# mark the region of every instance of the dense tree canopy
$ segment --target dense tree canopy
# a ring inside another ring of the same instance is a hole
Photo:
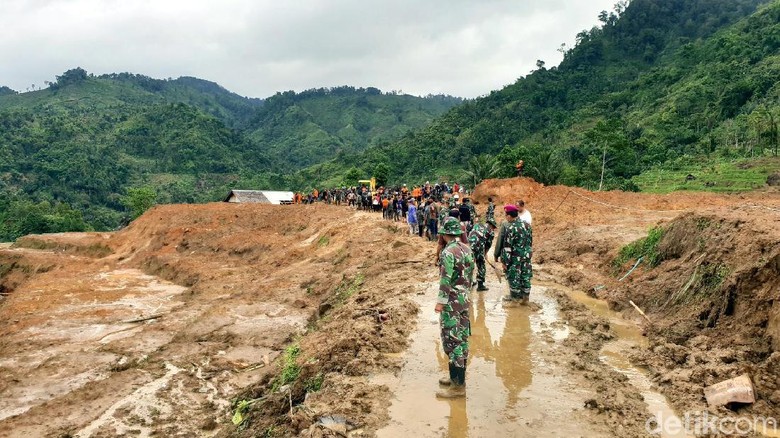
[[[376,161],[389,161],[391,182],[415,178],[460,177],[470,158],[485,153],[500,157],[502,175],[510,175],[514,164],[508,157],[535,160],[538,153],[549,150],[542,161],[556,163],[562,169],[543,178],[547,181],[598,188],[605,167],[605,188],[634,188],[629,179],[655,165],[686,155],[727,154],[748,156],[773,152],[777,145],[779,54],[778,43],[780,3],[755,0],[638,0],[617,3],[615,11],[599,14],[603,25],[578,33],[576,47],[561,47],[566,56],[559,66],[546,69],[543,61],[537,63],[539,69],[509,86],[454,108],[424,129],[410,132],[397,142],[376,145],[364,152],[305,170],[301,179],[320,178],[333,182],[347,168],[370,170]]]

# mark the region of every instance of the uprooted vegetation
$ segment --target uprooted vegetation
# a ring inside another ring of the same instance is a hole
[[[639,262],[643,260],[651,267],[656,267],[661,260],[661,256],[658,250],[658,245],[664,234],[664,228],[660,227],[652,227],[649,231],[647,236],[631,243],[621,248],[616,259],[612,263],[617,268],[622,268],[628,261],[635,261]]]
[[[624,282],[612,284],[602,295],[616,308],[625,308],[629,300],[633,300],[649,314],[653,324],[646,329],[651,341],[651,349],[637,355],[636,359],[652,369],[656,381],[679,409],[704,409],[703,388],[744,373],[752,375],[759,401],[745,411],[757,414],[775,415],[780,407],[780,389],[777,378],[780,367],[780,217],[749,210],[750,214],[745,211],[724,211],[686,214],[670,222],[661,234],[654,228],[649,236],[623,249],[622,253],[639,254],[649,249],[649,253],[656,254],[657,266],[648,263]]]

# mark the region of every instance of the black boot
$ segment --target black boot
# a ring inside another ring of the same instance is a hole
[[[467,360],[464,360],[464,367],[462,368],[458,368],[459,378],[459,384],[465,387],[466,374],[466,370]]]
[[[484,284],[484,282],[478,282],[477,292],[478,291],[485,291],[489,290]]]
[[[444,398],[448,399],[465,397],[466,393],[465,388],[465,373],[466,369],[450,365],[452,374],[450,386],[445,390],[440,391],[436,393],[436,396],[440,398]]]
[[[444,386],[448,386],[450,385],[457,379],[456,374],[456,367],[455,367],[450,363],[448,364],[449,368],[449,377],[441,378],[439,380],[439,384]]]

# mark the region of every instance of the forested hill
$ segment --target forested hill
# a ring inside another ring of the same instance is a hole
[[[229,127],[242,127],[262,104],[261,99],[243,97],[229,91],[213,82],[191,77],[181,77],[177,79],[156,79],[137,74],[123,73],[94,76],[79,67],[57,76],[55,81],[46,83],[47,88],[19,94],[7,87],[0,87],[0,110],[25,109],[34,113],[44,108],[50,109],[67,109],[77,106],[84,111],[98,112],[120,105],[143,107],[156,104],[181,103],[198,108],[204,113],[219,119]]]
[[[394,141],[410,130],[422,128],[461,100],[444,96],[415,97],[351,87],[280,93],[265,100],[242,97],[212,82],[190,77],[162,80],[126,73],[95,76],[78,67],[60,75],[45,87],[22,93],[0,86],[0,242],[28,233],[91,229],[114,229],[151,202],[203,202],[217,200],[231,188],[289,188],[284,173],[343,154],[352,154],[383,141]]]
[[[344,172],[375,173],[394,181],[445,176],[465,178],[464,167],[478,176],[509,176],[518,157],[526,160],[528,173],[542,182],[599,187],[604,166],[604,188],[636,189],[631,177],[655,166],[693,156],[751,156],[777,153],[780,89],[777,79],[780,75],[780,1],[738,0],[636,0],[617,3],[615,12],[601,12],[601,26],[578,33],[576,47],[561,47],[565,58],[559,66],[548,68],[540,60],[537,70],[509,86],[452,109],[427,128],[409,134],[389,146],[376,146],[357,156],[312,167],[296,177],[302,180],[318,178],[335,183]]]
[[[291,91],[280,93],[268,98],[250,122],[251,138],[269,155],[278,159],[277,171],[282,173],[334,158],[340,161],[371,146],[380,146],[401,138],[404,134],[429,125],[435,118],[461,102],[460,98],[440,95],[423,98],[395,93],[384,93],[375,88],[359,89],[346,86],[328,89],[315,89],[297,93]]]

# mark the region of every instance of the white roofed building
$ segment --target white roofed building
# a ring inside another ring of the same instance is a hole
[[[224,199],[223,202],[240,203],[258,203],[273,204],[277,205],[282,204],[293,204],[294,195],[293,192],[260,190],[231,190]]]

